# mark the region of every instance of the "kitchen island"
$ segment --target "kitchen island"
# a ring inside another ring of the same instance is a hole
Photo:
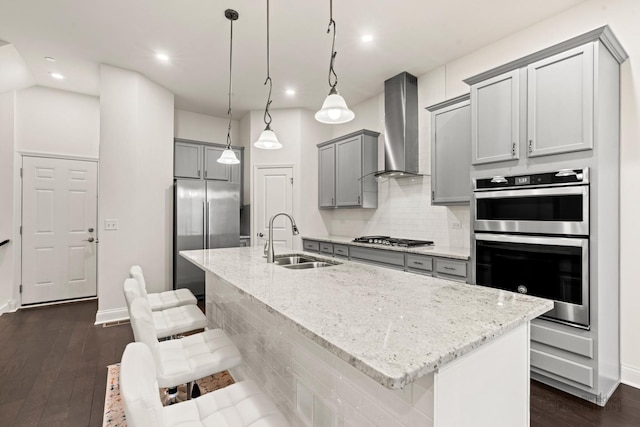
[[[275,264],[267,264],[260,247],[180,252],[183,256],[206,271],[206,311],[211,327],[223,327],[240,349],[244,358],[242,366],[231,373],[237,379],[248,377],[259,383],[295,425],[472,426],[526,426],[529,418],[529,321],[554,307],[551,301],[483,287],[479,287],[347,261],[328,267],[304,270],[291,270]],[[279,253],[294,253],[281,248]]]

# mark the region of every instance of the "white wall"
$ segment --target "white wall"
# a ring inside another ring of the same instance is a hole
[[[173,94],[136,73],[102,64],[100,70],[101,91],[100,106],[101,123],[100,128],[99,231],[98,285],[99,307],[95,322],[100,323],[127,318],[127,312],[122,290],[122,285],[131,265],[140,264],[144,270],[148,291],[155,292],[170,289],[172,281],[172,204],[174,111]],[[104,219],[117,219],[119,227],[117,231],[103,231]]]
[[[85,95],[37,86],[18,92],[16,103],[16,141],[18,150],[42,154],[50,154],[98,158],[100,112],[99,99],[94,96]]]
[[[13,45],[0,41],[0,93],[18,90],[34,85],[35,81],[24,61]]]
[[[15,92],[11,91],[0,94],[0,241],[11,239],[10,243],[0,248],[0,314],[15,308],[14,254],[16,250],[14,214],[14,152]]]
[[[222,144],[227,144],[226,138],[228,127],[228,119],[181,110],[175,110],[175,137],[185,139]],[[232,145],[241,146],[239,136],[239,121],[234,119],[232,122]]]

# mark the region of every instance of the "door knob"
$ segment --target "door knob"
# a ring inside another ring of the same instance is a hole
[[[90,227],[89,229],[88,227],[88,232],[92,233],[93,231],[94,233],[94,228]]]
[[[260,237],[264,237],[264,235],[261,231],[260,233],[258,233],[259,238]]]
[[[89,239],[87,239],[83,241],[93,242],[95,239],[92,237],[87,238]]]

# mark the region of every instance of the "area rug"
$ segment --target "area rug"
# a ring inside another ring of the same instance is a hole
[[[107,380],[103,419],[103,427],[127,427],[123,403],[120,396],[119,381],[120,364],[116,364],[107,366]],[[213,391],[235,383],[228,371],[224,371],[196,381],[200,389],[201,395]],[[179,394],[186,394],[186,385],[179,388]],[[163,393],[162,389],[158,392]]]

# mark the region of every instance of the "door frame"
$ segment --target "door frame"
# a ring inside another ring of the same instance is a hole
[[[291,168],[293,180],[292,189],[292,210],[291,214],[295,219],[297,202],[296,193],[296,183],[299,179],[296,173],[296,168],[295,164],[290,163],[286,164],[264,164],[254,165],[251,171],[251,184],[250,188],[251,196],[251,214],[250,229],[252,246],[260,246],[261,244],[257,238],[255,230],[256,229],[255,222],[255,214],[257,210],[256,195],[255,189],[257,188],[255,180],[258,175],[258,170],[264,169]],[[298,242],[301,236],[293,236],[293,250],[300,246]]]
[[[14,188],[14,219],[16,226],[15,238],[14,267],[14,297],[17,307],[22,308],[31,308],[43,306],[62,304],[70,302],[89,300],[97,300],[99,295],[98,268],[100,227],[98,223],[98,212],[100,196],[99,190],[100,172],[100,163],[98,157],[68,155],[52,153],[45,153],[26,150],[16,150],[14,162],[15,172],[16,178]],[[22,294],[19,289],[22,285],[22,260],[23,250],[21,229],[23,221],[23,178],[22,173],[24,157],[35,157],[44,158],[95,162],[97,174],[96,179],[96,280],[96,296],[58,302],[51,302],[31,304],[27,306],[23,306],[22,301]]]

